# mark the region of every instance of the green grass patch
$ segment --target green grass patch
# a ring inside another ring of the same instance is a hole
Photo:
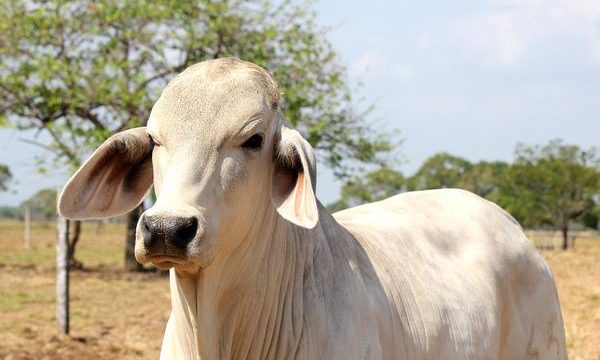
[[[19,265],[50,266],[55,263],[55,253],[54,249],[34,249],[30,250],[4,250],[0,252],[0,263],[10,265]]]
[[[54,295],[45,292],[31,291],[22,291],[8,292],[4,290],[0,290],[0,310],[3,312],[18,311],[31,304],[45,304],[54,302]]]

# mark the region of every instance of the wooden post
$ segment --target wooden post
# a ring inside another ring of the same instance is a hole
[[[69,221],[59,214],[57,216],[57,231],[56,254],[56,313],[58,329],[60,333],[67,334],[69,333],[69,273],[68,250]]]
[[[28,206],[25,207],[24,220],[24,246],[26,250],[32,249],[31,248],[31,208]]]

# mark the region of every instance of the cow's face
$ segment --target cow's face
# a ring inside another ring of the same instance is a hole
[[[296,131],[283,127],[277,107],[279,99],[277,85],[268,73],[255,65],[232,59],[225,59],[201,63],[187,69],[167,86],[153,108],[147,127],[132,129],[113,136],[100,147],[67,184],[59,202],[60,212],[71,218],[105,217],[127,212],[141,202],[154,182],[156,204],[143,213],[138,224],[135,251],[136,257],[141,263],[151,262],[160,267],[205,268],[217,257],[237,248],[241,242],[256,236],[262,225],[272,220],[275,209],[287,220],[304,227],[314,227],[318,217],[314,194],[315,164],[312,150]]]

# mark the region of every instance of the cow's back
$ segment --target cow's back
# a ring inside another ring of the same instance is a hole
[[[406,193],[378,202],[342,211],[333,215],[337,221],[354,235],[371,261],[393,315],[384,317],[380,325],[382,333],[392,333],[382,341],[383,353],[394,359],[399,354],[411,359],[566,359],[562,318],[552,276],[544,260],[533,248],[514,219],[496,205],[466,191],[447,189]]]

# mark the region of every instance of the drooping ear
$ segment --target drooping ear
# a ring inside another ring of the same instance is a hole
[[[316,162],[312,147],[297,131],[281,126],[280,135],[274,149],[274,158],[275,166],[272,185],[272,199],[280,215],[291,222],[305,228],[313,228],[317,223],[319,219],[316,196]]]
[[[135,208],[144,198],[153,184],[152,159],[153,144],[148,135],[145,127],[139,127],[118,133],[105,141],[80,168],[65,185],[58,202],[58,210],[65,218],[76,219],[101,218],[125,213]]]

